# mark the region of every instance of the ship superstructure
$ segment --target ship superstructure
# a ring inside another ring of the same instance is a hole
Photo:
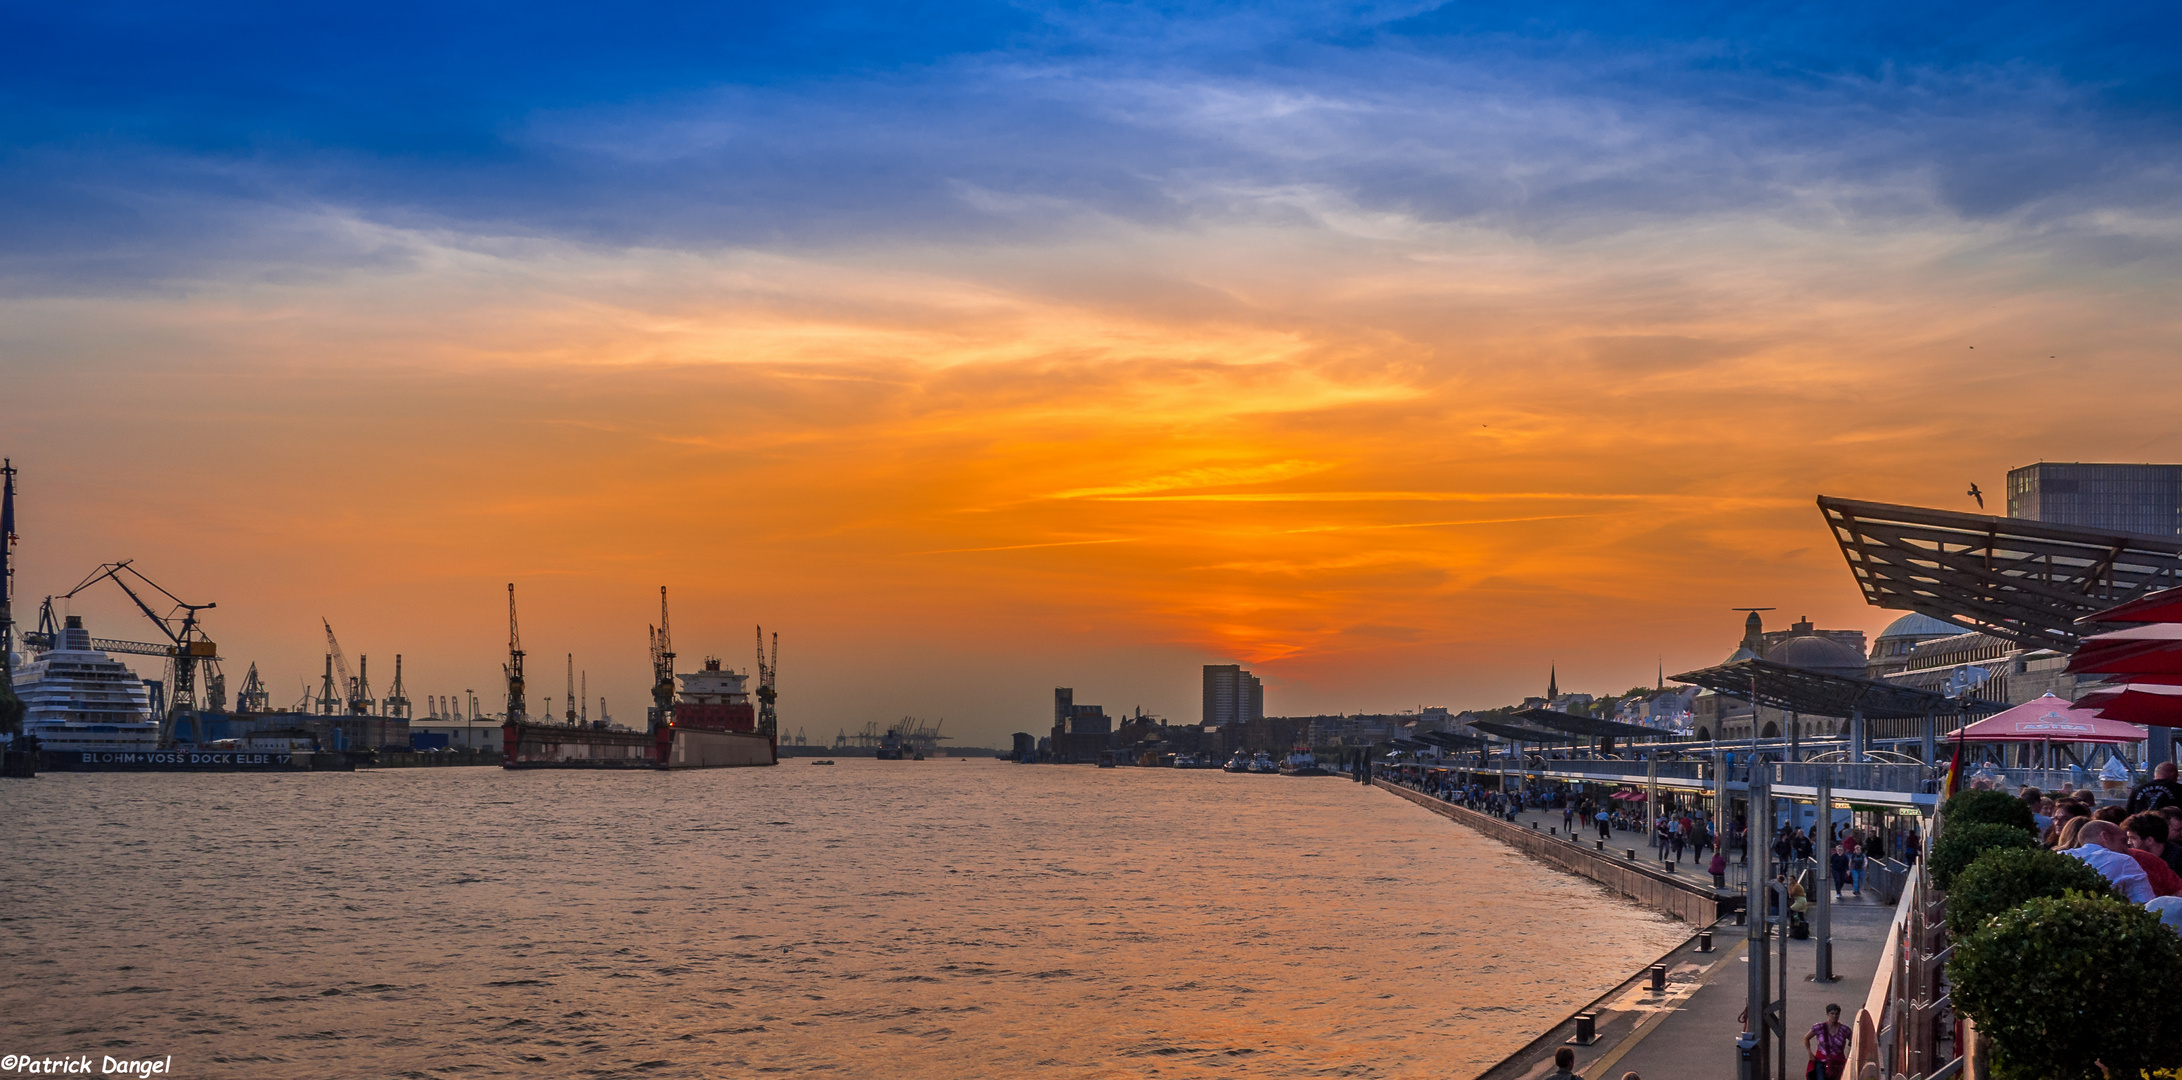
[[[68,615],[58,633],[51,636],[51,646],[14,668],[13,689],[26,706],[22,730],[45,751],[143,752],[159,749],[161,725],[152,715],[149,687],[127,667],[96,647],[80,616]]]

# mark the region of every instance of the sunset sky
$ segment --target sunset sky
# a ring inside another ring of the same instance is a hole
[[[549,4],[8,4],[0,34],[0,448],[21,470],[18,619],[107,559],[127,558],[207,613],[234,684],[255,659],[285,705],[319,672],[324,616],[382,686],[399,651],[412,694],[497,696],[508,581],[517,583],[534,696],[556,696],[569,652],[619,719],[641,721],[646,627],[668,585],[679,651],[749,665],[753,623],[781,633],[783,732],[818,738],[915,713],[976,744],[1043,727],[1056,684],[1084,701],[1196,720],[1199,664],[1250,665],[1273,713],[1497,706],[1545,684],[1606,694],[1726,656],[1746,605],[1874,632],[1893,616],[1864,606],[1812,503],[1819,493],[1969,510],[1972,481],[1998,499],[2006,469],[2038,460],[2181,461],[2182,42],[2173,8],[2156,5],[1746,5],[965,3],[575,6]],[[76,602],[103,637],[151,634],[110,587]]]

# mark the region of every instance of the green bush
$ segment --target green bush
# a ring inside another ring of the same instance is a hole
[[[2031,810],[2020,798],[2000,791],[1982,790],[1961,791],[1946,802],[1941,811],[1942,819],[1950,826],[1956,827],[1976,823],[2009,825],[2036,832],[2035,819]]]
[[[1956,874],[1946,900],[1950,932],[1959,937],[1970,933],[1992,917],[2033,899],[2060,897],[2074,891],[2104,896],[2113,890],[2105,876],[2078,859],[2040,848],[1987,848]]]
[[[2104,1080],[2182,1061],[2182,999],[2171,992],[2172,972],[2182,968],[2182,937],[2163,925],[2159,916],[2116,897],[2078,895],[2030,900],[1996,916],[1968,936],[1958,939],[1947,971],[1956,1007],[1973,1017],[1996,1051],[1992,1074],[2000,1080]]]
[[[1954,876],[1972,863],[1980,855],[1990,850],[2032,848],[2036,846],[2036,837],[2030,830],[2009,825],[1982,823],[1958,825],[1948,821],[1933,847],[1929,868],[1934,886],[1944,890],[1951,889]]]

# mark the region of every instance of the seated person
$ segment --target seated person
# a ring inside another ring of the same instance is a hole
[[[2182,871],[2177,871],[2177,860],[2182,858],[2182,844],[2168,843],[2171,830],[2168,817],[2156,812],[2144,812],[2133,815],[2124,822],[2125,838],[2131,849],[2155,857],[2182,881]],[[2147,868],[2148,877],[2153,877],[2155,890],[2159,887],[2157,877]]]
[[[2062,852],[2096,869],[2125,897],[2135,904],[2145,904],[2157,896],[2142,865],[2122,850],[2121,829],[2112,823],[2093,820],[2085,823],[2077,836],[2078,846]]]

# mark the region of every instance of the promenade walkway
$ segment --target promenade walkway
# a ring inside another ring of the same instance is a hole
[[[1639,972],[1585,1010],[1597,1013],[1598,1039],[1588,1047],[1570,1044],[1576,1028],[1572,1016],[1482,1076],[1479,1080],[1538,1080],[1553,1071],[1553,1051],[1567,1044],[1576,1052],[1576,1072],[1589,1080],[1615,1080],[1631,1070],[1647,1080],[1736,1080],[1738,1039],[1747,991],[1746,929],[1729,918],[1712,925],[1714,950],[1697,952],[1696,932],[1707,927],[1691,926],[1692,938],[1660,960],[1667,968],[1666,992],[1651,993],[1648,970]],[[1825,1004],[1841,1004],[1844,1022],[1852,1023],[1870,988],[1894,909],[1871,894],[1856,899],[1846,891],[1833,909],[1834,982],[1812,983],[1816,938],[1788,941],[1789,1076],[1773,1080],[1797,1080],[1805,1065],[1802,1034],[1824,1019]],[[1560,809],[1518,813],[1518,824],[1565,835]],[[1637,849],[1639,859],[1657,861],[1641,833],[1615,831],[1608,850]],[[1679,871],[1709,885],[1703,864],[1685,856]],[[1587,844],[1597,834],[1577,831]],[[1765,943],[1778,955],[1778,940]],[[1569,957],[1570,965],[1582,964],[1582,957]]]

